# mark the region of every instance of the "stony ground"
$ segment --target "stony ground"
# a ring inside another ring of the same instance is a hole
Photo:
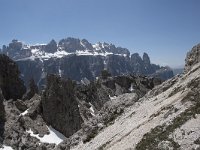
[[[176,77],[168,81],[157,87],[151,91],[137,102],[131,106],[127,108],[123,114],[117,118],[113,124],[104,129],[95,137],[90,141],[86,143],[80,143],[79,145],[72,148],[74,150],[108,149],[112,150],[135,149],[183,149],[185,150],[198,149],[200,148],[200,129],[198,125],[200,120],[200,100],[199,93],[200,89],[199,85],[200,81],[200,64],[196,64],[188,73],[180,77]],[[131,96],[126,94],[115,99],[127,99]]]

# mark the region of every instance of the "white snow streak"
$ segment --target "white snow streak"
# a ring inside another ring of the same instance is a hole
[[[0,148],[0,150],[13,150],[13,148],[12,147],[3,145],[3,148]]]
[[[30,133],[30,136],[35,137],[41,141],[43,143],[53,143],[57,145],[63,141],[63,140],[67,138],[62,134],[56,130],[54,129],[50,126],[51,127],[47,127],[49,130],[50,134],[46,135],[42,136],[44,137],[39,137],[39,134],[33,134],[33,132],[30,128],[28,131],[25,132]]]
[[[90,106],[91,115],[94,116],[95,116],[95,112],[92,104],[90,103],[89,103],[91,107]]]
[[[115,96],[111,97],[109,94],[109,98],[112,100],[118,98]]]
[[[29,109],[25,110],[22,114],[21,112],[20,116],[23,116],[27,114]]]
[[[132,91],[130,92],[134,91],[134,90],[132,83],[129,89],[129,91]]]

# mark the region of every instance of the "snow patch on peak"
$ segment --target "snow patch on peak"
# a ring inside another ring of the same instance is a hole
[[[30,136],[34,137],[40,140],[40,142],[45,143],[53,143],[57,145],[62,142],[62,141],[66,139],[66,137],[62,134],[50,126],[50,127],[47,126],[48,129],[50,133],[47,135],[42,136],[44,137],[40,137],[39,134],[34,134],[32,130],[30,129],[26,131],[26,132],[30,134]]]
[[[100,44],[101,43],[97,43],[93,45],[92,45],[95,50],[101,50],[102,48]]]

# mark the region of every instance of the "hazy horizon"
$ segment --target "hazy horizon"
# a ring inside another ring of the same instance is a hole
[[[8,44],[12,39],[17,39],[28,44],[43,43],[48,43],[51,39],[55,39],[57,41],[63,38],[71,37],[83,39],[84,38],[92,43],[101,42],[113,43],[114,45],[123,47],[129,49],[131,53],[138,52],[141,56],[143,52],[148,53],[153,63],[163,65],[167,65],[171,67],[179,67],[184,65],[184,60],[188,51],[196,44],[200,43],[200,34],[197,33],[200,26],[200,13],[198,12],[200,1],[193,0],[187,1],[176,0],[165,1],[155,0],[151,1],[145,0],[128,0],[124,1],[118,0],[101,1],[87,0],[83,1],[79,0],[45,0],[41,1],[37,0],[33,1],[22,0],[18,1],[6,0],[0,0],[0,7],[1,26],[0,31],[0,46]]]

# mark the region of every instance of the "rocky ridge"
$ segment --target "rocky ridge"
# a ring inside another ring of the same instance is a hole
[[[143,150],[149,149],[153,150],[160,149],[182,149],[184,150],[199,149],[200,147],[199,141],[200,137],[200,130],[199,126],[200,116],[200,104],[199,100],[200,92],[199,94],[200,88],[199,84],[200,82],[200,69],[199,56],[193,49],[189,54],[186,59],[185,73],[183,75],[179,75],[157,86],[140,99],[134,102],[131,106],[127,107],[122,114],[115,118],[115,122],[99,132],[94,138],[87,142],[81,142],[77,145],[70,148],[73,149],[80,149],[84,150],[95,149],[114,149],[118,150],[125,149],[134,149]],[[129,95],[126,94],[116,97],[114,101],[125,99],[128,100],[133,94]]]
[[[35,94],[30,100],[26,99],[22,100],[5,100],[2,95],[3,102],[5,121],[3,126],[4,131],[0,143],[4,145],[12,146],[13,149],[25,149],[29,150],[34,149],[64,150],[73,149],[81,149],[85,150],[96,149],[140,149],[138,150],[147,149],[199,149],[200,132],[199,123],[200,106],[199,99],[200,95],[199,91],[200,73],[200,66],[198,52],[192,50],[186,59],[185,74],[178,75],[173,78],[162,83],[159,79],[135,75],[110,77],[109,74],[102,76],[96,81],[90,81],[85,78],[79,83],[74,82],[69,79],[64,79],[55,75],[50,75],[48,78],[47,86],[42,96]],[[56,143],[51,143],[49,137],[48,142],[44,140],[46,136],[51,135],[52,131],[60,135],[59,131],[63,133],[62,140]],[[65,118],[61,121],[57,120],[56,115],[66,115],[70,117]],[[71,128],[73,132],[68,132]],[[62,127],[67,124],[66,128]],[[191,58],[195,60],[191,62]],[[1,108],[3,103],[0,103]],[[146,62],[149,60],[145,58]]]
[[[166,67],[163,69],[158,65],[152,64],[148,55],[145,52],[142,59],[138,53],[130,54],[129,50],[125,48],[117,47],[112,44],[104,43],[90,44],[87,40],[83,39],[82,40],[74,38],[65,38],[67,39],[62,39],[57,43],[54,39],[47,44],[27,45],[17,40],[13,40],[8,46],[3,45],[2,52],[15,61],[18,65],[21,73],[21,78],[25,81],[25,85],[28,86],[30,80],[32,77],[38,86],[39,86],[40,90],[44,84],[45,86],[45,79],[47,75],[52,73],[59,75],[64,78],[70,78],[77,81],[81,81],[83,78],[87,78],[89,80],[95,80],[95,78],[99,76],[102,70],[107,69],[113,76],[133,73],[138,74],[150,75],[156,73],[156,76],[160,76],[163,80],[173,77],[173,72],[170,68]],[[162,72],[158,71],[162,69]]]
[[[116,96],[126,93],[135,93],[136,97],[135,100],[144,95],[148,91],[161,82],[159,79],[149,78],[142,76],[134,76],[100,77],[97,81],[93,82],[86,80],[83,82],[78,84],[70,79],[62,79],[61,77],[54,75],[49,75],[47,79],[47,86],[41,97],[37,94],[35,84],[31,80],[30,89],[27,93],[31,93],[28,97],[24,95],[23,100],[17,99],[12,99],[6,100],[1,95],[1,103],[0,107],[6,110],[1,109],[1,124],[2,129],[0,145],[1,146],[5,147],[5,145],[10,146],[14,149],[25,149],[29,150],[34,149],[60,149],[70,147],[69,142],[74,145],[81,141],[86,142],[92,140],[91,139],[96,133],[104,128],[114,121],[117,116],[122,113],[126,106],[127,106],[134,102],[131,99],[122,101],[121,100],[113,105],[109,104],[113,99]],[[9,61],[4,63],[5,67]],[[29,98],[31,94],[33,98]],[[53,141],[51,139],[53,135]]]

